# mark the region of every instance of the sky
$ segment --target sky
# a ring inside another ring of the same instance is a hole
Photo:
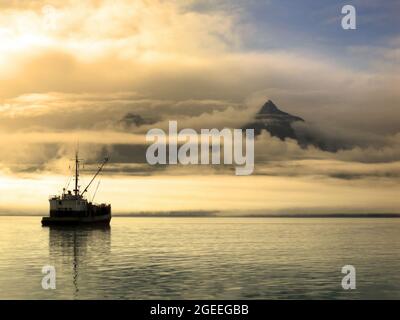
[[[400,33],[400,1],[356,0],[352,1],[198,0],[97,0],[87,1],[63,0],[20,0],[0,2],[0,141],[2,152],[0,163],[0,208],[3,213],[21,213],[46,212],[48,196],[61,191],[70,174],[69,166],[78,142],[81,155],[85,160],[84,182],[90,180],[90,175],[104,156],[109,155],[111,160],[103,174],[96,201],[111,202],[114,213],[158,211],[211,210],[308,213],[313,212],[399,212],[400,142]],[[179,128],[240,128],[251,119],[268,98],[285,111],[303,118],[305,122],[295,126],[296,133],[309,135],[329,146],[334,146],[334,153],[311,146],[304,148],[291,139],[282,141],[265,133],[257,137],[255,144],[256,167],[253,176],[237,177],[228,166],[174,166],[154,167],[146,164],[144,135],[151,128],[167,128],[168,120],[177,120]],[[341,29],[341,7],[346,4],[354,5],[357,13],[357,30]],[[137,127],[134,120],[139,115],[145,123]]]

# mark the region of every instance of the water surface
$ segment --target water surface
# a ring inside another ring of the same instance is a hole
[[[400,219],[357,219],[269,218],[113,218],[110,229],[42,228],[39,217],[0,217],[0,299],[35,299],[337,299],[352,298],[400,299]],[[348,264],[356,266],[357,290],[346,291],[341,288],[341,267]],[[41,270],[44,265],[53,265],[56,269],[56,290],[44,290],[41,286],[42,275]]]

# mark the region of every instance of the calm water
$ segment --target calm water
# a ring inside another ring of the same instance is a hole
[[[0,298],[45,299],[223,299],[267,299],[366,298],[378,298],[400,299],[400,219],[292,219],[220,218],[113,218],[111,229],[57,229],[41,228],[39,217],[0,217]],[[348,263],[357,267],[357,289],[351,292],[341,289],[341,267]],[[41,285],[41,268],[45,265],[54,265],[57,272],[56,290],[42,290]]]

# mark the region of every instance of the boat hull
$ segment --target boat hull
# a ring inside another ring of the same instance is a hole
[[[109,225],[111,220],[111,214],[104,215],[93,216],[79,217],[52,217],[43,217],[41,222],[43,226],[64,226],[69,225],[67,226],[74,225]]]

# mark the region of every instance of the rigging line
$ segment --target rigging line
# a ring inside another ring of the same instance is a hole
[[[72,176],[70,176],[65,187],[65,190],[68,190],[69,185],[72,179]]]
[[[109,160],[109,159],[107,156],[103,161],[103,162],[99,167],[96,173],[90,181],[88,185],[86,187],[82,193],[82,196],[86,191],[87,193],[87,191],[91,184],[98,175],[102,170],[105,165]]]
[[[93,202],[98,190],[101,180],[102,172],[100,171],[98,175],[99,179],[98,183],[94,192],[91,202]]]
[[[99,182],[98,182],[95,190],[93,194],[92,201],[93,202],[95,195],[96,197],[97,191],[98,190],[100,185],[102,172],[100,170],[99,175]]]
[[[99,180],[96,188],[93,196],[91,202],[93,202],[95,197],[100,184],[101,180]]]

